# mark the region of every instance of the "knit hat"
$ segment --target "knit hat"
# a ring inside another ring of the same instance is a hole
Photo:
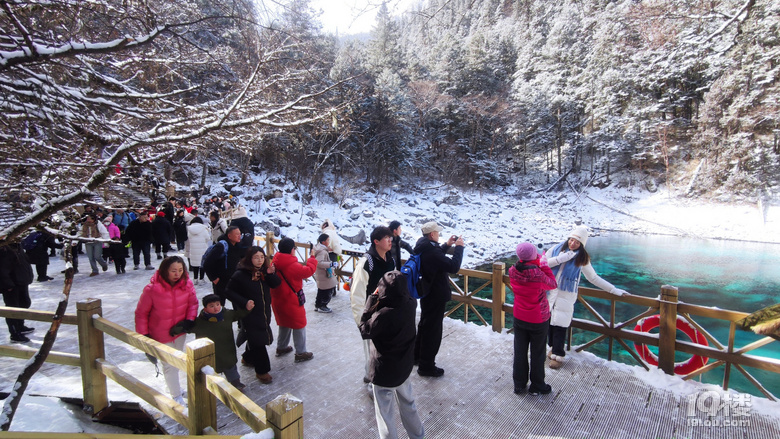
[[[537,260],[538,254],[535,246],[528,242],[524,242],[517,245],[516,249],[516,253],[520,261],[528,261]]]
[[[163,211],[158,211],[156,215],[161,217],[165,217],[165,212]]]
[[[584,246],[585,246],[589,236],[589,233],[587,227],[583,225],[581,225],[574,228],[569,234],[569,238],[574,238],[580,242]]]
[[[295,242],[292,239],[288,238],[282,238],[279,243],[278,246],[280,252],[289,254],[295,246]]]
[[[421,230],[423,235],[426,235],[434,231],[438,231],[439,232],[443,231],[443,227],[439,226],[436,221],[431,221],[422,225]]]

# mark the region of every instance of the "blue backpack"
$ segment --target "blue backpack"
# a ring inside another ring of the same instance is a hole
[[[429,283],[423,279],[421,271],[421,260],[419,254],[413,254],[408,259],[400,269],[400,272],[406,276],[408,288],[411,296],[416,299],[420,299],[424,297],[428,294],[430,288]]]
[[[209,246],[202,256],[201,263],[200,267],[205,268],[210,257],[217,257],[213,256],[215,247],[216,249],[221,243],[222,249],[222,256],[224,259],[225,269],[227,269],[227,262],[228,244],[225,240],[221,240],[216,243]]]
[[[22,241],[22,248],[27,251],[31,251],[37,247],[39,243],[39,240],[42,236],[42,232],[36,231],[25,237]]]

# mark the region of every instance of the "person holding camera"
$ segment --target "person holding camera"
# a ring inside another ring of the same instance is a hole
[[[441,345],[444,311],[446,304],[451,298],[451,290],[449,284],[448,274],[455,274],[460,270],[465,244],[462,237],[452,235],[444,245],[439,245],[440,233],[444,229],[433,220],[424,224],[421,228],[423,235],[417,242],[414,249],[415,253],[420,255],[420,265],[423,280],[430,285],[428,294],[419,300],[421,311],[414,353],[415,363],[419,364],[418,375],[428,377],[442,377],[445,370],[436,366],[435,359]],[[448,257],[447,252],[454,246],[452,258]]]

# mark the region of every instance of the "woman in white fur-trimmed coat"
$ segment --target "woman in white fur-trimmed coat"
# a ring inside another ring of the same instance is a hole
[[[558,288],[547,292],[551,315],[548,338],[548,345],[552,348],[548,355],[550,359],[550,368],[555,369],[561,368],[565,354],[564,346],[567,331],[573,318],[574,306],[577,299],[579,282],[582,273],[591,284],[618,297],[629,293],[614,286],[597,275],[590,262],[590,257],[585,248],[589,233],[586,226],[577,226],[569,235],[568,239],[550,249],[546,253],[548,264],[556,278]]]
[[[188,238],[185,242],[184,256],[188,258],[190,269],[193,273],[192,278],[194,285],[198,285],[203,280],[205,272],[200,266],[203,255],[206,251],[212,242],[211,230],[205,225],[201,217],[195,217],[187,227]]]

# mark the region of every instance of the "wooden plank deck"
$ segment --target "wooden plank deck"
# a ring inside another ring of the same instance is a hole
[[[515,395],[512,390],[512,336],[492,333],[489,329],[445,319],[443,343],[436,363],[447,370],[443,378],[421,378],[414,371],[412,381],[419,412],[424,424],[427,438],[710,438],[780,438],[780,409],[775,417],[751,413],[749,427],[689,427],[686,415],[688,401],[666,389],[647,386],[632,370],[605,367],[606,362],[585,354],[571,354],[561,370],[547,370],[547,380],[554,392],[543,396]],[[248,396],[262,406],[280,394],[289,393],[304,400],[304,429],[306,438],[378,438],[372,400],[363,382],[363,358],[361,341],[349,310],[347,293],[340,291],[331,303],[333,314],[315,313],[307,302],[308,325],[307,334],[308,349],[316,355],[312,361],[295,364],[292,355],[279,358],[271,356],[273,383],[265,386],[257,381],[251,368],[239,366]],[[36,394],[45,387],[55,396],[81,397],[72,393],[80,379],[78,369],[46,364],[39,373]],[[103,294],[104,317],[131,328],[137,292],[113,292]],[[141,352],[107,339],[107,358],[131,373],[148,374],[151,367]],[[219,433],[225,435],[249,434],[249,428],[218,402]],[[33,302],[38,309],[50,309],[58,295],[51,293],[61,285],[33,284]],[[0,357],[0,387],[5,388],[16,375],[24,361]],[[75,327],[63,325],[55,350],[72,352],[76,337]],[[164,416],[158,419],[169,434],[186,434],[187,430]],[[109,383],[109,399],[139,401],[115,385]],[[75,287],[69,314],[77,301],[97,294]],[[147,384],[166,389],[160,375]],[[312,304],[315,292],[312,282],[305,287]],[[211,291],[208,286],[198,286],[199,298]],[[7,329],[1,325],[0,343],[6,343]],[[400,422],[396,419],[402,437],[406,437]],[[33,338],[38,340],[43,334],[38,330]]]

